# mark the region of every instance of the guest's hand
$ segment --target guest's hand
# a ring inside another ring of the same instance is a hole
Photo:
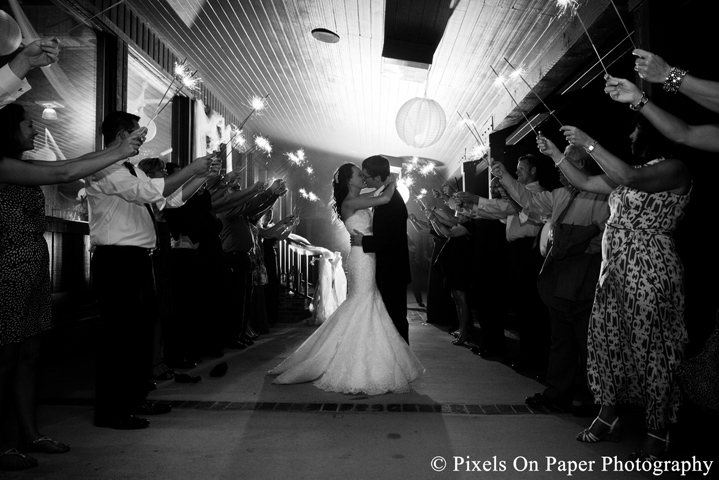
[[[432,191],[433,197],[439,199],[437,198],[442,198],[443,196],[442,192],[437,188],[433,188]]]
[[[205,174],[206,178],[211,178],[215,177],[219,175],[222,168],[222,160],[214,153],[209,169]]]
[[[559,129],[563,132],[568,143],[584,148],[589,147],[594,141],[585,133],[581,130],[576,127],[572,126],[564,126]]]
[[[206,173],[210,168],[212,161],[215,157],[215,153],[212,153],[201,157],[196,158],[188,167],[193,174],[194,175],[202,175]]]
[[[396,184],[397,179],[395,175],[393,174],[389,174],[385,180],[384,185],[387,186],[391,185],[392,184]]]
[[[362,246],[362,243],[364,235],[360,232],[353,228],[353,232],[350,236],[350,244],[353,246]]]
[[[22,56],[25,61],[27,61],[30,68],[42,67],[50,65],[58,61],[60,50],[59,42],[56,38],[48,39],[47,38],[34,41],[25,47],[18,56]]]
[[[546,137],[540,133],[537,137],[537,146],[540,152],[545,155],[549,156],[553,158],[556,156],[561,158],[562,153],[554,143]]]
[[[252,191],[255,192],[257,192],[265,190],[267,187],[265,183],[261,181],[257,181],[252,187]]]
[[[409,217],[410,221],[415,222],[416,222],[417,219],[416,218],[415,214],[411,213],[410,215],[409,213]]]
[[[501,179],[507,172],[506,168],[502,162],[492,162],[492,174],[496,177],[500,178]]]
[[[122,140],[118,146],[119,152],[122,158],[127,158],[135,156],[139,153],[139,150],[143,143],[147,132],[147,128],[143,127],[134,131]]]
[[[650,52],[640,49],[635,49],[632,53],[637,57],[635,61],[635,69],[639,74],[640,77],[652,83],[664,83],[668,77],[672,67],[667,64],[661,57]]]
[[[458,199],[461,203],[466,204],[476,204],[479,200],[479,196],[468,192],[460,191],[454,194],[454,197]]]
[[[284,181],[281,179],[277,179],[269,186],[269,190],[274,194],[278,194],[278,192],[284,185]]]
[[[606,81],[604,91],[609,95],[612,100],[622,103],[629,104],[635,104],[639,103],[643,95],[642,91],[634,84],[628,80],[614,77],[606,74],[605,79]]]

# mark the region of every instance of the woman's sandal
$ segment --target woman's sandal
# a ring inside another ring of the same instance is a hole
[[[20,443],[18,449],[19,451],[24,453],[31,452],[35,452],[51,454],[67,453],[71,448],[67,445],[52,439],[46,436],[45,436],[33,441],[25,441]]]
[[[29,469],[37,466],[38,464],[36,459],[27,455],[20,453],[15,447],[0,454],[0,471],[16,471]]]
[[[597,416],[590,426],[590,427],[577,434],[576,440],[587,443],[596,443],[602,441],[618,442],[620,439],[620,434],[621,426],[618,421],[620,417],[616,417],[611,424]],[[594,425],[598,421],[610,429],[599,435],[594,434],[591,430]]]
[[[662,451],[655,455],[644,452],[641,448],[630,454],[628,458],[631,461],[637,460],[642,461],[648,460],[652,462],[659,460],[667,452],[669,445],[669,434],[664,438],[660,437],[649,432],[647,432],[647,435],[664,443],[664,447]]]

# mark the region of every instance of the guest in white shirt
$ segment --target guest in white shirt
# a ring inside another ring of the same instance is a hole
[[[167,206],[179,206],[183,204],[182,193],[172,194],[195,176],[202,176],[208,172],[211,156],[195,159],[188,167],[165,178],[150,179],[139,169],[126,162],[114,164],[87,178],[87,195],[89,210],[90,240],[93,253],[91,264],[93,288],[97,296],[101,317],[101,324],[98,330],[95,426],[119,429],[136,429],[148,427],[149,421],[131,415],[168,413],[170,406],[149,403],[146,399],[154,324],[158,313],[151,255],[158,242],[151,205],[161,209]],[[108,147],[120,141],[139,127],[139,117],[123,112],[114,112],[107,116],[102,126],[103,136]]]
[[[22,95],[28,92],[31,88],[25,77],[34,68],[50,65],[58,61],[60,49],[57,39],[41,39],[33,42],[19,51],[11,61],[0,69],[0,108],[15,101]]]

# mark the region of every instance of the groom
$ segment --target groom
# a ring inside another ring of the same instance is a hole
[[[410,281],[410,271],[407,235],[407,226],[408,213],[404,202],[399,192],[395,191],[389,203],[375,208],[373,218],[373,234],[365,236],[355,230],[351,240],[352,245],[362,246],[365,253],[376,253],[376,282],[384,303],[393,322],[402,338],[409,344],[407,313],[407,285]],[[386,179],[390,173],[389,159],[376,154],[362,161],[362,174],[368,188],[382,188]]]

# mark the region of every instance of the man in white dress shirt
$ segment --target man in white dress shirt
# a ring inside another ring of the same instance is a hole
[[[102,321],[98,329],[95,426],[119,429],[136,429],[148,427],[149,421],[131,414],[156,414],[169,412],[169,406],[149,403],[146,398],[151,360],[153,330],[157,314],[157,308],[152,260],[152,253],[157,243],[155,221],[151,209],[153,203],[159,208],[181,206],[183,201],[182,185],[201,184],[210,164],[211,156],[196,159],[187,167],[166,178],[150,179],[139,169],[128,163],[118,162],[86,179],[92,256],[91,266],[93,287],[97,297]],[[106,146],[110,146],[126,137],[139,127],[139,117],[123,112],[114,112],[107,116],[101,126]]]

